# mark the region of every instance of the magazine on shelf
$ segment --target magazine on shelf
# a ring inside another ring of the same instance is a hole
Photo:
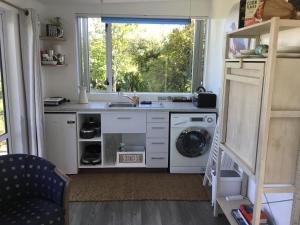
[[[232,213],[232,215],[238,224],[239,225],[249,225],[249,224],[246,220],[242,214],[239,209],[233,209],[231,213]]]

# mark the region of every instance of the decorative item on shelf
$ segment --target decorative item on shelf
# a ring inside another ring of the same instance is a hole
[[[268,20],[272,18],[273,17],[279,17],[283,19],[296,19],[296,13],[297,15],[296,9],[292,4],[284,0],[265,0],[265,2],[263,10],[263,20]]]
[[[79,103],[82,104],[88,104],[87,89],[85,86],[79,86],[79,91],[80,89],[79,96]]]
[[[255,54],[258,55],[263,55],[267,53],[268,53],[269,47],[268,45],[260,44],[262,45],[258,45],[255,49]]]
[[[251,49],[241,50],[235,56],[234,54],[234,58],[264,58],[268,56],[268,50],[269,46],[268,45],[260,44],[262,45],[258,45],[255,49]]]
[[[266,0],[246,0],[245,13],[245,17],[244,26],[248,26],[253,24],[258,23],[263,21],[263,8],[265,1]]]
[[[56,51],[52,49],[47,49],[49,50],[45,50],[41,51],[41,59],[42,65],[65,65],[65,55],[60,54],[62,53],[57,53]]]
[[[244,26],[248,26],[267,20],[271,19],[273,17],[279,17],[282,19],[296,19],[297,17],[297,12],[296,7],[297,3],[299,7],[299,5],[298,0],[290,1],[295,4],[294,5],[284,0],[246,0],[245,7],[245,19]]]
[[[61,19],[60,17],[56,17],[54,18],[49,18],[49,24],[46,24],[46,33],[48,37],[53,37],[62,38],[64,37],[64,33],[62,25]]]

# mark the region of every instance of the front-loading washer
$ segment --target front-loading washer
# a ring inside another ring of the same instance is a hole
[[[215,113],[191,113],[187,114],[175,113],[171,114],[170,125],[170,173],[205,173],[205,171],[208,159],[214,132],[216,125],[217,117]]]

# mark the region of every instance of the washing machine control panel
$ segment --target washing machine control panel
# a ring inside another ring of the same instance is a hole
[[[198,114],[175,114],[171,116],[171,126],[174,127],[196,126],[212,127],[216,125],[216,121],[217,119],[216,114],[212,113],[206,113],[208,114],[202,113]]]

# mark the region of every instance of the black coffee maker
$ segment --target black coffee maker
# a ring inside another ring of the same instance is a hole
[[[211,92],[207,92],[205,88],[203,86],[199,86],[194,93],[193,98],[193,103],[196,107],[201,108],[216,108],[217,96]]]

